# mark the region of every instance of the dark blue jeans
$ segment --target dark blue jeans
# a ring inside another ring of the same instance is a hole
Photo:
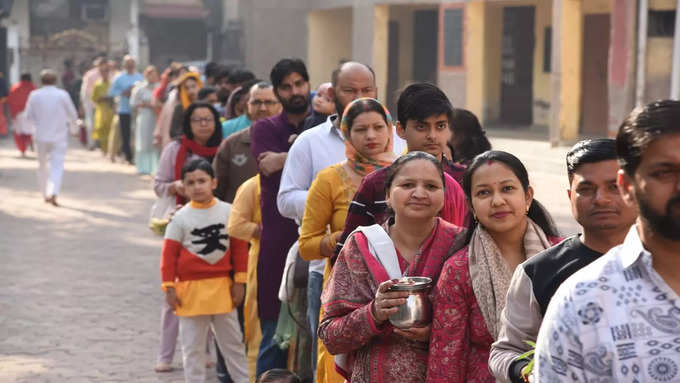
[[[307,311],[306,315],[312,338],[312,367],[313,371],[316,371],[317,363],[317,331],[320,319],[319,317],[321,304],[320,297],[322,292],[323,282],[323,274],[313,271],[309,273],[307,289]]]
[[[262,338],[259,350],[256,369],[256,375],[259,377],[262,373],[272,369],[287,369],[287,350],[282,350],[273,340],[276,331],[277,321],[274,320],[260,319]]]

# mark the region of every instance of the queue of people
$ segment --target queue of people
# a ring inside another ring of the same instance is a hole
[[[556,228],[549,209],[534,198],[531,176],[522,161],[511,153],[493,149],[475,115],[453,106],[444,92],[432,83],[412,83],[399,92],[395,114],[379,100],[374,69],[360,62],[342,62],[313,93],[304,61],[284,58],[274,65],[267,81],[244,69],[230,70],[211,62],[203,73],[174,63],[160,76],[153,66],[137,75],[133,58],[125,57],[123,75],[115,76],[108,61],[100,59],[83,80],[84,110],[91,113],[93,145],[109,151],[120,145],[126,160],[135,163],[141,173],[154,173],[154,217],[166,223],[162,252],[161,336],[155,371],[171,371],[176,342],[180,338],[186,382],[205,382],[206,367],[214,365],[221,382],[465,382],[672,381],[680,379],[680,356],[677,347],[680,324],[680,259],[680,101],[660,101],[634,110],[622,124],[617,137],[576,142],[565,158],[569,187],[565,195],[583,232],[565,237]],[[33,91],[28,83],[15,87],[13,121],[34,125],[45,199],[56,205],[66,133],[45,122],[47,118],[73,123],[78,117],[66,94],[53,87],[57,77],[48,70],[41,75],[42,88]],[[395,319],[414,297],[407,286],[422,280],[428,318],[403,326]]]
[[[654,269],[654,253],[645,253],[643,239],[649,239],[661,254],[677,248],[678,155],[668,151],[680,134],[670,121],[680,113],[680,102],[665,101],[634,111],[617,139],[582,140],[571,149],[566,159],[570,187],[567,193],[575,219],[584,232],[564,238],[557,230],[548,209],[535,199],[527,167],[512,153],[493,150],[477,118],[468,111],[454,108],[444,93],[434,85],[418,82],[405,87],[398,96],[396,120],[378,99],[373,69],[358,62],[343,62],[312,96],[305,64],[297,59],[282,59],[273,67],[269,83],[254,79],[235,88],[223,139],[217,150],[188,146],[188,152],[212,161],[216,197],[233,205],[223,235],[250,242],[246,272],[234,285],[244,282],[242,328],[249,381],[288,369],[304,382],[508,382],[541,381],[542,375],[556,381],[571,381],[572,377],[633,375],[633,365],[640,382],[672,377],[676,354],[621,363],[625,373],[608,368],[621,353],[634,357],[634,350],[624,349],[625,328],[650,329],[645,334],[662,337],[673,319],[674,274]],[[396,286],[410,277],[428,277],[432,284],[427,296],[432,306],[430,322],[397,328],[391,321],[411,296]],[[661,290],[654,301],[628,288],[620,294],[606,279],[620,266],[604,266],[625,241],[631,241],[621,276],[640,287]],[[648,310],[614,310],[610,320],[619,324],[614,339],[605,339],[605,309],[616,302],[598,300],[596,294],[617,296],[620,302],[648,302]],[[635,173],[658,135],[670,142],[653,146],[660,159],[645,163],[645,180]],[[174,195],[186,195],[179,165],[170,159]],[[214,135],[220,129],[212,112],[192,119]],[[220,371],[218,359],[218,378],[236,382],[240,375],[228,362]],[[588,349],[574,340],[578,330],[596,337]],[[625,271],[634,262],[633,249],[643,249],[637,270]],[[645,188],[651,182],[668,185],[662,194]],[[631,160],[623,157],[625,145],[632,145]],[[535,362],[528,356],[537,342]],[[542,325],[544,316],[551,316],[550,325]],[[549,304],[554,295],[563,303]],[[185,113],[185,122],[191,124],[192,117]],[[670,268],[674,261],[659,261]]]

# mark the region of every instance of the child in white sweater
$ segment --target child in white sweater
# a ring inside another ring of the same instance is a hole
[[[162,289],[166,292],[166,299],[179,318],[185,380],[191,383],[205,381],[205,349],[209,328],[213,329],[218,345],[225,359],[230,376],[235,383],[248,383],[246,354],[235,308],[242,304],[244,298],[248,255],[248,242],[229,237],[226,228],[232,205],[216,199],[212,193],[217,184],[212,167],[205,159],[197,159],[186,164],[181,172],[186,194],[191,201],[176,213],[166,230],[161,263]]]

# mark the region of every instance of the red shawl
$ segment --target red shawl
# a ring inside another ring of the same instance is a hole
[[[188,153],[193,153],[209,160],[213,158],[217,153],[218,147],[207,147],[199,144],[183,135],[180,141],[181,145],[177,154],[175,165],[174,178],[177,180],[181,179],[181,171],[187,159]],[[179,195],[176,195],[176,204],[182,204],[187,203],[185,199]]]
[[[374,383],[401,382],[412,383],[425,381],[427,366],[428,344],[415,342],[393,333],[392,326],[388,323],[378,327],[370,315],[370,308],[379,284],[389,278],[384,269],[369,251],[366,237],[361,233],[355,233],[350,237],[341,251],[322,296],[324,315],[319,327],[319,336],[331,354],[348,354],[349,369],[347,378],[353,383],[369,382]],[[425,242],[420,252],[407,268],[408,275],[430,277],[436,282],[439,276],[442,266],[448,257],[463,246],[465,230],[438,218],[437,223],[431,235]]]
[[[31,81],[22,81],[13,85],[10,90],[7,99],[7,104],[9,108],[11,118],[14,119],[18,114],[24,110],[30,93],[37,88],[35,86]]]

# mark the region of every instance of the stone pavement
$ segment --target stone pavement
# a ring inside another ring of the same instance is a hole
[[[67,154],[60,209],[45,204],[38,191],[35,154],[29,153],[32,159],[20,159],[11,139],[2,139],[0,143],[0,261],[3,276],[0,280],[0,382],[183,382],[182,373],[156,374],[153,370],[158,343],[159,318],[162,295],[158,268],[161,239],[145,227],[154,197],[150,177],[137,176],[133,167],[111,163],[96,152],[88,152],[72,140]],[[181,353],[178,349],[174,363],[181,367]]]
[[[36,161],[32,153],[30,159],[20,159],[11,139],[0,139],[0,263],[3,276],[0,280],[0,383],[11,382],[182,382],[181,370],[166,374],[157,374],[152,371],[158,344],[159,313],[162,296],[159,287],[159,256],[161,240],[146,228],[149,210],[154,200],[150,178],[136,175],[133,167],[111,163],[96,152],[88,152],[72,141],[67,155],[63,189],[60,197],[61,209],[46,205],[37,190]],[[508,139],[493,139],[494,148],[513,151],[527,164],[537,197],[550,209],[563,232],[574,232],[577,228],[571,219],[565,190],[567,183],[564,159],[565,148],[550,149],[546,143]],[[181,353],[178,349],[174,364],[181,366]],[[210,381],[216,382],[213,372]]]

